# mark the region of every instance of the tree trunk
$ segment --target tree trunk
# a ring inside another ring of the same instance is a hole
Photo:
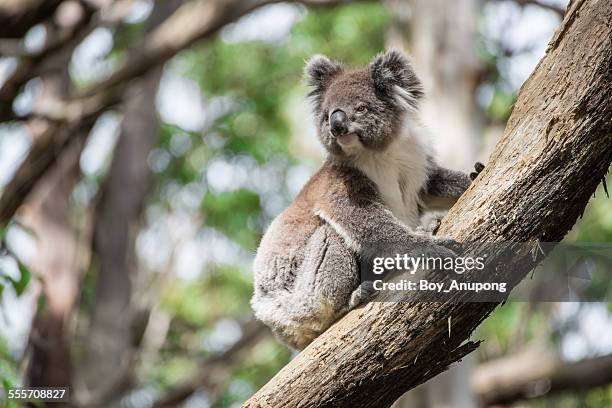
[[[86,400],[101,401],[126,389],[130,384],[130,375],[133,362],[133,350],[131,326],[132,316],[132,284],[137,271],[136,255],[134,249],[141,219],[141,213],[152,184],[152,175],[146,159],[157,141],[158,125],[154,102],[161,71],[157,69],[131,90],[134,94],[127,100],[121,134],[116,147],[108,176],[101,191],[100,201],[96,207],[94,225],[93,261],[97,272],[94,303],[85,348],[85,357],[81,373],[89,396]]]
[[[147,160],[158,140],[159,124],[156,109],[155,100],[163,68],[159,66],[150,71],[128,91],[121,134],[115,149],[109,173],[102,188],[100,200],[95,210],[93,252],[93,268],[97,270],[95,298],[85,349],[85,358],[81,367],[85,387],[86,401],[104,405],[120,395],[132,385],[136,346],[133,334],[134,321],[138,314],[132,299],[133,286],[138,270],[135,248],[136,239],[139,232],[143,209],[153,184],[153,176]],[[147,23],[146,31],[151,32],[179,7],[181,0],[169,0],[157,3]]]
[[[432,134],[438,157],[445,166],[466,171],[472,171],[484,119],[481,111],[475,101],[475,92],[482,70],[482,66],[476,53],[476,38],[479,0],[457,0],[450,2],[443,0],[394,0],[387,3],[393,17],[387,40],[388,45],[409,50],[417,73],[424,83],[426,97],[421,108],[421,118]]]
[[[83,137],[77,137],[63,154],[56,164],[45,176],[34,191],[20,215],[21,222],[32,230],[36,243],[37,252],[31,266],[34,271],[42,277],[42,295],[45,301],[45,307],[39,309],[33,322],[29,338],[29,361],[25,381],[29,386],[48,387],[70,387],[72,383],[72,363],[70,349],[70,336],[69,325],[78,292],[79,279],[77,264],[78,243],[71,210],[71,195],[80,172],[78,159],[83,147]],[[43,78],[43,92],[38,99],[55,98],[68,92],[70,85],[66,61],[59,61],[58,69]],[[31,134],[34,139],[41,136],[36,127],[31,127]]]
[[[463,242],[528,242],[537,250],[539,242],[559,242],[575,222],[608,169],[612,158],[612,24],[612,4],[607,0],[577,0],[572,3],[545,56],[522,88],[504,134],[493,153],[485,170],[444,219],[439,233]],[[478,344],[467,341],[474,330],[497,305],[493,303],[440,303],[373,302],[350,313],[312,343],[246,403],[246,407],[269,406],[298,407],[352,407],[356,406],[387,407],[406,391],[435,376],[476,348]],[[499,264],[493,275],[506,277],[526,274],[535,266],[530,253],[521,253],[512,264]]]
[[[37,254],[31,268],[43,277],[42,295],[45,300],[46,307],[38,311],[32,326],[29,342],[29,363],[25,381],[29,386],[48,387],[71,387],[72,367],[70,352],[70,333],[68,328],[78,290],[79,278],[76,269],[77,244],[70,212],[70,200],[73,187],[79,174],[78,161],[81,145],[76,145],[66,152],[54,168],[46,175],[33,195],[22,221],[34,232],[37,243]]]

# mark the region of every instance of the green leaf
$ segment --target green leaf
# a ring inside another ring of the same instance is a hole
[[[4,243],[4,241],[6,234],[8,230],[8,225],[0,225],[0,245]]]
[[[31,279],[31,273],[25,264],[18,260],[17,260],[20,273],[20,279],[16,280],[9,277],[6,278],[10,281],[18,296],[20,296],[24,291]]]

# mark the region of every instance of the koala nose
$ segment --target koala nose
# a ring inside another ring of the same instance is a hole
[[[330,117],[330,125],[332,134],[337,137],[346,134],[348,131],[348,118],[344,111],[340,110],[335,110]]]

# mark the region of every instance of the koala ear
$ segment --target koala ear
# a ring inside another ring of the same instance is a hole
[[[343,67],[339,64],[331,61],[326,57],[322,55],[315,55],[306,62],[304,73],[308,86],[312,87],[312,89],[308,96],[312,99],[317,109],[320,107],[325,91],[328,87],[334,77],[343,71]]]
[[[395,49],[391,49],[383,53],[378,54],[372,61],[369,67],[374,84],[377,90],[382,96],[395,101],[403,109],[407,111],[416,111],[420,101],[424,94],[422,84],[416,75],[408,58],[403,52]]]

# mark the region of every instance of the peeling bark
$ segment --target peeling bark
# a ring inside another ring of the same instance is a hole
[[[463,242],[531,242],[536,249],[539,241],[559,242],[575,222],[608,169],[612,158],[612,24],[612,3],[606,0],[576,0],[571,5],[546,54],[522,88],[504,134],[493,153],[485,170],[443,220],[439,233]],[[479,344],[467,341],[474,330],[497,305],[493,303],[391,303],[373,302],[350,313],[317,339],[244,404],[245,407],[352,407],[356,406],[387,407],[406,391],[438,374],[476,348]],[[528,274],[534,264],[530,254],[526,253],[515,264],[500,264],[495,273],[504,277]]]

